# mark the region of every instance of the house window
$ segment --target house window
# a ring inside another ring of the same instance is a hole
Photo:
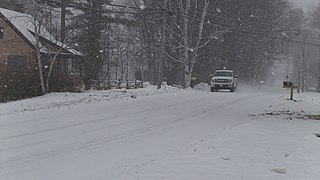
[[[73,60],[70,58],[66,59],[63,59],[60,64],[61,64],[61,71],[67,73],[72,73],[73,71]]]
[[[27,65],[27,58],[25,56],[9,55],[7,61],[7,65],[10,67],[23,67]]]
[[[68,61],[68,66],[67,64],[68,70],[68,72],[71,72],[69,73],[73,72],[73,60],[69,58]]]
[[[60,62],[60,64],[61,72],[65,72],[63,73],[67,72],[67,64],[68,66],[66,59],[62,59]]]
[[[2,27],[0,27],[0,39],[3,39],[4,33],[4,28]]]

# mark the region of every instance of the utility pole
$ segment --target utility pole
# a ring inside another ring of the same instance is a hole
[[[302,79],[301,82],[301,92],[304,93],[305,85],[305,77],[306,71],[305,73],[306,69],[305,54],[305,46],[306,45],[302,44],[302,64],[301,79]],[[303,36],[303,43],[305,43],[305,39]]]
[[[164,2],[163,17],[162,34],[161,51],[159,66],[158,79],[157,89],[160,89],[163,81],[164,62],[165,52],[166,32],[165,34],[166,30],[167,18],[167,14],[168,0],[165,0]]]
[[[64,2],[62,1],[64,0],[60,0],[61,10],[61,42],[64,42],[65,38],[66,28],[65,20],[66,10],[66,6]]]
[[[111,49],[110,44],[110,28],[111,30],[110,26],[110,22],[108,23],[108,27],[107,42],[107,74],[108,82],[107,80],[109,89],[111,85],[111,83],[110,68],[111,68],[110,65],[110,59],[112,56],[110,54],[110,47]]]
[[[320,47],[319,49],[318,64],[318,72],[316,72],[317,86],[317,87],[316,91],[320,93]],[[319,39],[320,37],[320,33],[318,33]]]

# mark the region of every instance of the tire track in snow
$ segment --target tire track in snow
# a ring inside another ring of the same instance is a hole
[[[184,116],[176,118],[175,119],[158,124],[148,127],[144,127],[144,128],[131,131],[118,135],[105,137],[93,140],[83,143],[77,144],[59,149],[49,151],[42,153],[34,154],[29,156],[18,158],[13,160],[5,161],[0,162],[0,165],[4,168],[35,161],[44,159],[65,154],[69,152],[73,152],[78,151],[95,146],[112,142],[128,138],[133,137],[144,134],[170,126],[174,124],[200,115],[209,112],[214,108],[218,108],[216,106],[222,108],[220,104],[214,104],[208,108],[203,109],[202,106],[207,107],[207,103],[203,105],[198,107],[197,111],[193,115],[188,114]],[[227,105],[233,102],[239,101],[239,98],[234,100],[225,102],[224,104]],[[211,102],[210,98],[207,102]],[[177,105],[181,105],[180,103]]]
[[[122,115],[115,115],[115,116],[98,119],[93,120],[84,122],[71,124],[64,126],[60,126],[55,128],[51,128],[35,131],[24,133],[8,136],[6,136],[0,137],[0,141],[4,140],[17,138],[25,136],[35,135],[37,134],[46,133],[59,130],[77,127],[80,126],[85,126],[91,124],[93,124],[99,122],[108,121],[108,119],[122,118],[127,116],[131,116],[137,114],[148,112],[164,108],[170,108],[175,106],[180,105],[191,103],[195,100],[187,100],[189,101],[184,101],[182,102],[159,106],[146,109],[142,111],[133,112],[125,114],[124,116]],[[1,130],[1,125],[0,128]]]
[[[114,120],[119,119],[119,120],[123,119],[127,119],[127,120],[117,123],[103,127],[99,126],[98,128],[89,129],[89,130],[85,129],[83,132],[81,129],[81,132],[68,135],[68,138],[75,137],[79,135],[81,135],[93,132],[102,131],[113,128],[118,127],[123,125],[127,125],[137,123],[137,122],[146,120],[146,119],[154,117],[156,115],[160,115],[164,112],[157,113],[153,113],[143,118],[135,119],[134,120],[126,118],[126,117],[143,113],[148,112],[155,111],[155,110],[159,111],[159,107],[155,108],[128,114],[121,116],[111,117],[110,119]],[[32,146],[44,143],[49,143],[47,142],[53,141],[57,139],[64,138],[62,137],[57,137],[55,138],[47,139],[40,141],[27,144],[4,148],[0,148],[0,152],[2,152],[19,148],[23,148],[25,147]],[[187,102],[172,105],[164,106],[163,105],[160,109],[164,110],[165,109],[169,109],[173,107],[174,106],[185,104],[191,104],[191,102],[189,101],[185,101]],[[65,127],[57,129],[58,130],[66,130],[66,129],[70,130],[70,128],[82,128],[84,127],[80,127],[76,126]],[[28,134],[24,136],[20,136],[14,137],[12,138],[24,138],[25,136],[38,135],[38,131],[37,133]],[[95,121],[91,123],[106,123],[106,122],[98,120]],[[50,131],[44,131],[44,133],[49,133],[54,130],[51,129]],[[207,102],[211,102],[211,100],[206,100]],[[10,138],[6,139],[2,139],[5,140],[10,140]]]

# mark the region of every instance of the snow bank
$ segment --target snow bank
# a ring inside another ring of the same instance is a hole
[[[144,84],[144,88],[136,89],[122,89],[100,90],[102,91],[94,90],[86,91],[82,93],[72,93],[68,92],[62,93],[52,93],[42,96],[23,100],[5,103],[0,103],[0,115],[11,114],[17,112],[30,111],[34,111],[43,109],[56,108],[67,107],[78,104],[84,103],[86,104],[95,102],[108,101],[113,101],[123,99],[130,99],[139,97],[176,92],[181,91],[181,89],[165,85],[160,89],[158,90],[156,86],[153,86],[149,84]]]
[[[320,93],[303,93],[299,94],[295,93],[294,95],[294,99],[298,102],[312,102],[316,103],[320,105]]]
[[[299,179],[320,179],[319,168],[320,159],[318,155],[320,144],[319,138],[312,133],[318,131],[319,121],[303,121],[299,120],[285,121],[279,121],[270,116],[267,120],[262,117],[261,119],[247,123],[230,129],[226,129],[224,132],[210,138],[205,138],[182,152],[146,165],[142,167],[137,167],[134,171],[122,176],[121,180],[138,178],[142,180],[159,179],[177,179],[192,180],[197,179],[206,180],[215,179],[224,180],[237,179],[254,180],[258,179],[261,180],[280,179],[284,180]]]
[[[319,94],[295,94],[296,101],[287,100],[289,93],[284,89],[263,88],[258,92],[213,93],[195,90],[185,91],[166,86],[158,91],[154,86],[147,85],[144,89],[98,91],[89,91],[82,93],[53,93],[40,97],[0,105],[0,113],[11,113],[22,111],[33,111],[43,108],[44,110],[0,116],[0,180],[40,180],[44,179],[75,180],[94,179],[129,180],[133,179],[148,180],[210,180],[214,179],[223,180],[243,179],[248,180],[265,180],[320,179],[320,158],[319,154],[320,144],[320,121],[311,119],[304,119],[298,118],[310,115],[320,115],[319,103],[320,99]],[[135,99],[139,97],[166,93],[179,92],[145,98]],[[70,105],[75,105],[69,110]]]
[[[199,83],[201,84],[197,84],[196,87],[195,85],[193,89],[195,90],[208,91],[210,90],[210,86],[206,83]]]

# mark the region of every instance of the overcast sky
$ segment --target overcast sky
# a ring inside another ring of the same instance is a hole
[[[320,0],[290,0],[293,2],[299,7],[304,7],[302,8],[306,10],[307,9],[314,4],[320,1]]]

